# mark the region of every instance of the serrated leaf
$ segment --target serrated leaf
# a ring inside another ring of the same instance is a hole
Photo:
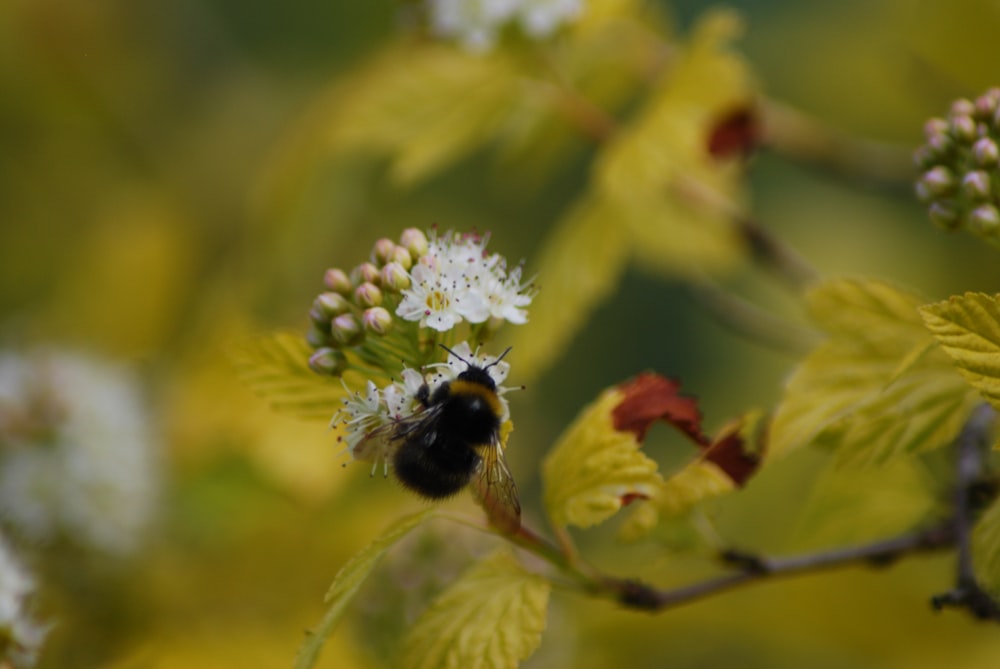
[[[572,425],[567,429],[544,461],[542,472],[545,504],[552,523],[560,528],[570,525],[585,527],[602,522],[618,511],[625,503],[636,496],[650,497],[662,481],[655,462],[640,452],[640,442],[633,432],[616,430],[613,420],[613,411],[623,402],[624,394],[618,387],[606,391],[591,405],[585,409]]]
[[[512,63],[499,51],[489,54],[470,54],[449,46],[424,42],[388,52],[365,68],[337,99],[336,109],[329,120],[331,148],[336,151],[355,150],[390,155],[392,179],[401,184],[412,184],[449,165],[494,138],[510,114],[511,107],[517,102],[521,84]]]
[[[812,318],[831,337],[815,349],[799,366],[788,381],[784,397],[775,414],[769,439],[770,451],[778,455],[811,443],[836,448],[842,461],[879,462],[897,455],[939,447],[953,441],[976,399],[962,383],[946,355],[934,345],[917,311],[921,299],[880,282],[840,279],[818,286],[806,297]]]
[[[304,419],[315,419],[328,421],[339,408],[345,392],[340,380],[318,375],[309,368],[308,360],[312,350],[301,334],[286,332],[280,332],[258,337],[243,343],[232,354],[233,363],[241,380],[253,391],[268,401],[276,410],[283,411]]]
[[[374,541],[353,557],[339,570],[324,599],[328,606],[327,611],[319,624],[310,631],[296,658],[295,669],[308,669],[314,666],[324,643],[331,634],[354,596],[375,567],[385,552],[425,520],[433,513],[433,508],[425,510],[399,519]]]
[[[1000,305],[996,297],[980,293],[967,293],[962,296],[954,296],[945,301],[921,307],[920,312],[927,327],[952,359],[963,376],[976,389],[996,408],[1000,408]]]
[[[547,607],[551,585],[547,579],[524,570],[509,552],[503,551],[489,556],[474,565],[436,599],[412,627],[403,645],[408,669],[513,669],[538,648],[546,623]]]
[[[548,365],[565,347],[592,311],[613,292],[628,260],[628,239],[609,222],[615,214],[603,202],[593,199],[580,204],[559,224],[547,241],[537,265],[544,268],[544,280],[531,308],[531,327],[516,329],[509,342],[517,353],[519,369],[537,373]],[[519,371],[519,378],[525,380],[524,371]]]

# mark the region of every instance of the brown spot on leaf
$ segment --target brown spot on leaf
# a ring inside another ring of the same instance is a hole
[[[753,475],[759,465],[760,461],[758,454],[748,449],[743,436],[738,430],[728,434],[724,434],[721,438],[706,449],[705,459],[719,467],[737,486],[743,486],[748,479]]]
[[[621,503],[623,507],[628,506],[633,503],[637,501],[648,500],[649,496],[638,492],[631,492],[625,494],[621,496]]]
[[[719,118],[710,126],[707,145],[707,149],[713,157],[721,159],[734,157],[743,158],[749,157],[760,143],[761,133],[761,124],[755,109],[752,105],[746,104],[730,110]]]

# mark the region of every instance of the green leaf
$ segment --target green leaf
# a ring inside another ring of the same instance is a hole
[[[547,579],[524,570],[509,552],[501,551],[476,563],[434,601],[413,626],[404,644],[405,664],[409,669],[512,669],[534,652],[539,644],[546,624],[547,606],[551,585]]]
[[[841,461],[880,462],[896,455],[935,448],[953,441],[976,399],[924,327],[918,309],[921,299],[880,282],[840,279],[818,286],[807,297],[812,319],[831,336],[799,365],[787,383],[785,395],[777,410],[771,428],[769,452],[779,455],[811,443],[836,448]]]
[[[328,421],[339,408],[345,391],[339,379],[322,376],[312,371],[307,364],[312,351],[302,335],[290,332],[281,332],[255,338],[242,344],[232,355],[234,365],[241,380],[257,394],[266,399],[275,409],[306,419],[318,419]]]
[[[996,297],[980,293],[967,293],[963,296],[954,296],[945,301],[921,307],[920,312],[927,327],[952,359],[965,379],[975,388],[996,408],[1000,408],[1000,305]]]
[[[310,631],[296,658],[295,669],[309,669],[315,665],[323,645],[336,626],[350,602],[385,552],[430,516],[434,509],[425,510],[399,519],[378,538],[349,560],[338,572],[324,600],[328,607],[326,614],[316,628]]]
[[[606,391],[575,420],[545,459],[542,472],[545,504],[552,523],[560,528],[570,525],[586,527],[602,522],[614,514],[628,501],[636,496],[651,497],[662,482],[656,463],[641,452],[640,443],[633,432],[615,430],[612,414],[623,399],[623,394],[617,387]]]

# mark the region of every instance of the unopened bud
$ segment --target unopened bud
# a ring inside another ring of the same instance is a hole
[[[331,268],[326,271],[324,275],[324,285],[330,290],[345,296],[351,293],[353,289],[353,285],[347,274],[342,270],[338,268]]]
[[[352,346],[360,342],[363,338],[364,334],[360,324],[355,316],[351,314],[343,314],[334,318],[331,324],[331,334],[334,342],[343,346]]]
[[[991,139],[987,137],[983,137],[976,142],[973,147],[973,153],[976,163],[982,167],[995,167],[1000,161],[1000,150],[995,142]]]
[[[959,216],[957,211],[953,204],[949,202],[938,201],[931,204],[928,209],[929,215],[933,223],[945,229],[951,230],[957,228],[960,222]]]
[[[951,171],[947,168],[943,166],[938,166],[929,170],[922,176],[920,180],[932,196],[938,197],[950,194],[955,188],[955,180]]]
[[[989,199],[990,195],[990,180],[989,176],[986,172],[977,170],[967,173],[962,180],[962,192],[969,198],[973,200],[981,201]]]
[[[409,270],[413,263],[413,259],[409,252],[406,248],[397,245],[394,249],[392,256],[389,258],[389,262],[394,262],[402,266],[405,270]]]
[[[394,242],[387,238],[381,238],[376,241],[373,246],[372,255],[377,265],[381,266],[388,262],[396,246]]]
[[[386,291],[398,293],[410,287],[411,281],[408,273],[400,263],[394,262],[390,262],[382,268],[382,285]]]
[[[364,311],[362,318],[364,329],[377,335],[384,335],[391,329],[393,322],[393,316],[384,308],[375,306]]]
[[[355,290],[354,297],[355,303],[364,308],[374,307],[379,306],[382,302],[382,291],[374,283],[364,282]]]
[[[976,231],[986,235],[994,235],[1000,232],[1000,213],[994,205],[982,205],[972,210],[969,214],[969,223],[971,228]]]
[[[970,142],[977,138],[976,125],[970,115],[962,115],[958,116],[953,116],[950,120],[950,128],[952,136],[959,141]]]
[[[320,348],[310,356],[308,363],[310,368],[315,372],[319,374],[333,376],[339,376],[346,370],[347,364],[347,359],[344,353],[330,348]]]
[[[323,320],[328,321],[337,316],[350,310],[350,305],[346,298],[338,293],[332,292],[324,292],[315,298],[310,314],[311,318],[315,312],[315,321]]]
[[[982,121],[991,121],[997,109],[1000,93],[1000,89],[996,88],[992,88],[975,100],[975,117]]]
[[[379,279],[379,270],[373,263],[365,262],[359,265],[352,270],[350,276],[351,280],[354,285],[359,285],[364,282],[377,283]]]
[[[956,100],[951,104],[950,111],[951,117],[970,116],[974,114],[976,108],[974,103],[967,99],[961,98]]]
[[[949,131],[948,122],[940,118],[932,118],[925,122],[924,127],[925,138],[930,142],[934,138],[944,135]]]
[[[416,228],[407,228],[402,232],[400,240],[400,245],[407,249],[411,256],[414,260],[422,256],[427,253],[429,246],[426,236],[422,231]]]

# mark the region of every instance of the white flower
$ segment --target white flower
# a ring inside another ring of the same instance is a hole
[[[537,40],[551,35],[562,26],[570,22],[578,16],[583,9],[583,0],[524,0],[521,4],[518,14],[518,18],[525,33]]]
[[[439,37],[457,40],[467,49],[474,52],[484,52],[492,48],[500,32],[510,23],[517,22],[526,35],[535,39],[546,38],[577,17],[583,9],[583,0],[428,0],[431,31]]]
[[[498,32],[501,28],[514,14],[522,0],[429,0],[429,10],[431,29],[438,36],[459,41],[469,50],[478,52],[485,51],[493,46]]]
[[[524,323],[527,319],[523,308],[531,302],[528,287],[520,284],[520,268],[516,268],[508,277],[505,261],[501,255],[487,253],[488,236],[458,235],[449,232],[442,236],[432,236],[427,251],[410,270],[411,286],[402,292],[403,298],[396,310],[396,314],[405,320],[419,321],[421,326],[444,332],[450,330],[464,320],[475,324],[484,322],[492,316],[516,323]]]
[[[527,322],[527,313],[524,308],[530,304],[533,297],[525,292],[527,287],[521,284],[521,267],[515,267],[505,279],[498,276],[491,276],[485,288],[485,292],[489,305],[491,317],[502,319],[515,324],[523,324]]]
[[[13,554],[6,540],[0,537],[0,666],[23,667],[33,665],[48,627],[40,625],[29,616],[28,604],[36,586],[31,576]]]
[[[76,355],[52,352],[28,356],[0,354],[0,466],[0,516],[28,538],[44,540],[62,534],[82,544],[113,552],[125,552],[134,548],[154,512],[159,486],[158,457],[137,383],[126,371]]]

